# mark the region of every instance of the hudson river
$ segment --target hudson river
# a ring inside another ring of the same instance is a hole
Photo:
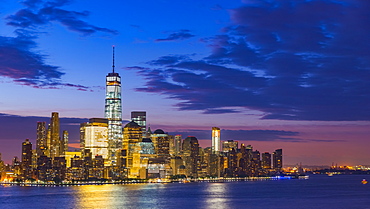
[[[370,180],[370,176],[350,175],[335,175],[331,177],[322,175],[311,175],[309,179],[271,180],[240,182],[214,183],[190,183],[182,184],[178,183],[158,184],[102,185],[92,185],[61,187],[31,187],[9,186],[0,186],[0,208],[20,208],[24,209],[33,208],[135,208],[185,208],[189,209],[198,208],[285,208],[293,209],[304,208],[343,208],[347,209],[370,208],[370,184],[361,184],[362,179]]]

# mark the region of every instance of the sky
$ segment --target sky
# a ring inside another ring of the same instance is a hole
[[[181,1],[159,0],[155,1],[133,0],[90,1],[74,0],[0,0],[0,118],[0,152],[4,161],[10,163],[12,156],[21,156],[21,143],[28,137],[35,146],[36,121],[50,121],[51,112],[59,112],[61,119],[61,129],[70,131],[70,149],[79,145],[79,124],[93,117],[104,117],[105,77],[112,69],[112,46],[115,46],[115,70],[121,75],[123,119],[125,123],[130,121],[130,111],[147,111],[147,121],[152,130],[161,129],[169,133],[196,136],[203,148],[211,145],[211,128],[215,126],[221,128],[221,140],[236,140],[262,152],[272,152],[276,149],[283,149],[284,165],[301,163],[305,165],[370,165],[370,32],[370,1],[357,0],[195,0]]]

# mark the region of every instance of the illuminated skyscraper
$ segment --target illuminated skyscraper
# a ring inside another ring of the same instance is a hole
[[[213,152],[217,152],[221,151],[221,147],[220,134],[220,128],[216,127],[212,127],[212,150]]]
[[[46,128],[46,122],[37,122],[37,131],[36,148],[37,156],[41,156],[47,148]]]
[[[64,156],[66,151],[67,153],[68,151],[68,147],[69,135],[68,131],[64,130],[63,132],[62,145],[64,145],[60,147],[62,148],[61,151],[61,155],[63,155]]]
[[[143,134],[147,133],[146,132],[146,112],[144,111],[134,111],[132,112],[131,113],[131,120],[138,124],[140,126],[141,126]]]
[[[174,139],[174,154],[176,155],[180,155],[182,148],[181,144],[182,142],[182,135],[176,135]]]
[[[112,73],[108,73],[106,77],[106,88],[105,111],[105,118],[108,119],[108,142],[109,160],[111,161],[112,165],[116,165],[117,157],[117,151],[122,148],[122,140],[123,136],[122,131],[122,117],[121,94],[121,78],[118,73],[115,73],[114,68],[115,68],[114,61],[114,46],[113,49],[113,58]]]
[[[54,158],[55,157],[59,157],[60,155],[60,148],[61,144],[60,137],[60,128],[59,117],[59,113],[57,112],[52,112],[51,122],[50,127],[50,157]]]
[[[32,143],[28,140],[30,139],[26,139],[25,142],[22,143],[22,160],[21,164],[22,172],[24,178],[30,178],[32,171],[31,173],[32,167],[31,169],[32,159]]]

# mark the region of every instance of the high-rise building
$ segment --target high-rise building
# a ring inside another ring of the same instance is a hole
[[[122,140],[123,136],[122,131],[122,117],[121,94],[121,78],[119,74],[115,72],[114,57],[114,46],[113,49],[113,59],[112,72],[106,76],[106,87],[105,110],[105,118],[108,119],[108,143],[109,159],[112,165],[116,165],[117,159],[117,151],[122,148]]]
[[[131,113],[131,120],[138,124],[140,127],[141,125],[141,127],[144,135],[146,132],[146,112],[144,111],[134,111],[132,112]]]
[[[66,151],[67,153],[68,149],[69,134],[67,130],[64,130],[63,133],[62,141],[61,152],[60,154],[64,156],[65,154]]]
[[[28,140],[30,139],[26,139],[25,142],[22,143],[22,160],[21,164],[22,172],[24,178],[31,178],[32,170],[32,166],[31,168],[32,162],[32,143]]]
[[[91,118],[88,123],[82,123],[80,126],[80,146],[83,152],[85,157],[86,153],[90,153],[93,158],[98,155],[103,157],[104,159],[108,159],[108,121],[107,119],[95,118]]]
[[[46,129],[46,122],[37,122],[37,133],[36,144],[36,148],[37,156],[41,156],[47,148],[47,144]]]
[[[222,151],[221,150],[220,132],[220,128],[216,127],[212,127],[212,151],[215,153]]]
[[[198,173],[199,159],[199,144],[197,138],[193,136],[188,136],[183,142],[183,156],[185,164],[186,170],[186,175],[189,177],[198,177]]]
[[[140,157],[136,154],[139,154],[139,152],[137,144],[141,141],[142,141],[142,131],[141,126],[139,126],[136,122],[132,121],[125,125],[124,129],[123,148],[123,155],[120,156],[121,165],[119,166],[125,166],[123,167],[129,168],[129,176],[133,177],[137,175],[139,167],[138,164],[140,164]]]
[[[175,135],[174,142],[174,154],[176,155],[180,155],[182,148],[182,135]]]
[[[160,129],[156,129],[151,136],[151,139],[153,143],[155,148],[155,152],[159,158],[162,158],[169,159],[170,155],[169,153],[170,149],[170,139],[169,135],[162,130]]]
[[[273,151],[273,168],[276,170],[281,170],[283,166],[283,162],[282,149],[277,149],[277,151],[276,149],[274,153]]]
[[[267,169],[271,169],[271,154],[269,152],[265,152],[263,153],[262,154],[262,168]]]
[[[52,112],[51,122],[50,127],[50,149],[49,147],[50,153],[50,157],[52,158],[61,156],[60,155],[60,148],[61,144],[60,135],[60,130],[59,113],[57,112]]]

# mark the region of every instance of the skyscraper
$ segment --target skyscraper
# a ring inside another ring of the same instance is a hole
[[[22,143],[22,160],[21,164],[22,172],[24,178],[30,178],[32,173],[31,170],[32,170],[31,166],[32,162],[32,143],[28,140],[30,139],[26,139],[25,142]]]
[[[141,125],[141,127],[144,135],[146,132],[146,112],[144,111],[134,111],[132,112],[131,113],[131,120],[138,124],[140,127]]]
[[[59,113],[57,112],[52,112],[51,122],[50,127],[50,157],[54,158],[55,157],[59,157],[60,155],[60,148],[61,144],[60,137],[60,128],[59,117]]]
[[[276,170],[281,170],[283,166],[283,164],[282,157],[283,159],[282,153],[282,149],[277,149],[277,151],[276,149],[274,153],[273,151],[273,168]]]
[[[62,144],[61,149],[62,147],[61,152],[60,154],[64,156],[66,151],[67,152],[68,152],[68,148],[69,134],[67,130],[64,130],[63,133]]]
[[[119,74],[115,72],[114,57],[114,46],[113,49],[113,59],[112,72],[106,76],[106,88],[105,111],[105,118],[108,119],[108,143],[109,159],[112,165],[116,165],[117,157],[117,151],[122,148],[122,140],[123,136],[122,131],[122,117],[121,94],[121,78]]]
[[[269,152],[265,152],[263,153],[262,154],[262,168],[267,169],[271,169],[271,154]]]
[[[37,156],[41,156],[47,148],[46,128],[46,122],[37,122],[37,131],[36,148]]]
[[[176,135],[174,139],[174,154],[176,155],[180,155],[180,153],[182,149],[181,142],[182,144],[182,135]]]
[[[220,134],[220,128],[216,127],[212,127],[212,150],[213,152],[217,152],[221,151],[221,147]]]
[[[197,172],[198,168],[199,154],[199,144],[197,138],[193,136],[188,136],[183,142],[182,149],[183,147],[183,155],[186,168],[186,174],[189,178],[191,176],[194,177],[198,177]]]

